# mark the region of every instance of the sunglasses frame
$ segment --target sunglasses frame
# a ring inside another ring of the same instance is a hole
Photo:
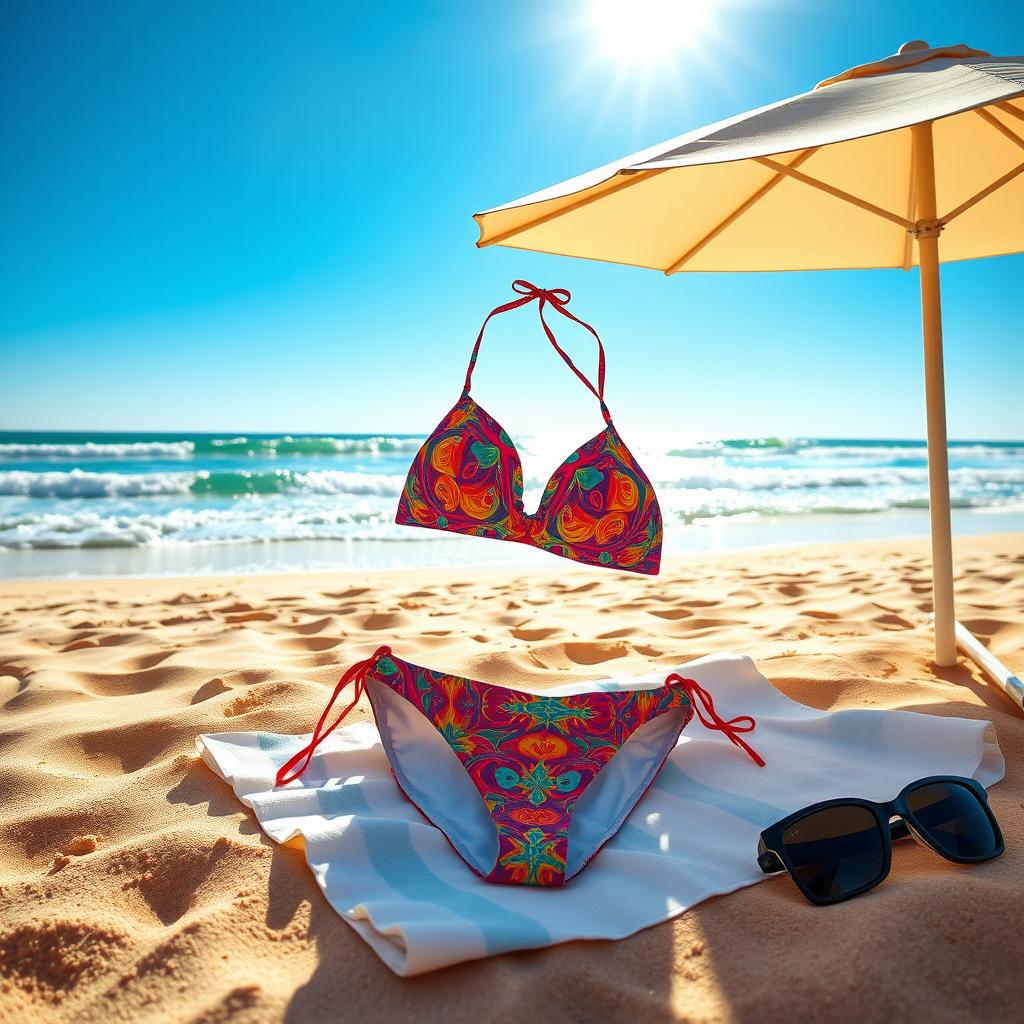
[[[876,802],[861,798],[839,798],[819,802],[794,812],[762,831],[758,847],[758,865],[765,874],[786,871],[805,897],[815,905],[828,905],[841,902],[874,888],[888,877],[891,866],[893,841],[911,835],[945,859],[957,863],[967,864],[982,863],[999,857],[1005,849],[1000,827],[989,804],[987,791],[977,780],[959,776],[937,775],[920,779],[905,786],[892,801]],[[860,807],[869,811],[876,820],[881,838],[883,863],[878,876],[867,883],[836,897],[814,895],[800,880],[786,850],[783,835],[789,826],[817,812],[836,807]],[[907,796],[916,790],[935,783],[955,784],[967,789],[977,798],[991,825],[996,843],[995,851],[984,856],[966,857],[952,855],[942,850],[928,838],[926,831],[915,821],[915,816],[906,803]],[[898,815],[899,821],[890,821]]]

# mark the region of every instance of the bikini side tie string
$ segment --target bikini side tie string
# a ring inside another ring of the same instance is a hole
[[[317,747],[325,739],[335,730],[355,707],[366,688],[366,676],[379,659],[390,656],[392,650],[387,646],[381,646],[368,658],[353,664],[347,669],[339,681],[312,734],[309,744],[297,753],[282,766],[277,773],[275,785],[282,786],[300,777],[308,766]],[[328,728],[324,729],[324,724],[339,696],[350,683],[354,683],[353,698],[343,709],[335,721]]]
[[[744,750],[753,761],[761,767],[765,767],[765,762],[760,756],[739,734],[754,731],[756,724],[751,716],[739,716],[730,720],[723,720],[715,710],[711,694],[692,679],[684,678],[674,672],[665,679],[665,686],[675,684],[684,689],[690,698],[698,718],[705,729],[722,731],[733,744]]]

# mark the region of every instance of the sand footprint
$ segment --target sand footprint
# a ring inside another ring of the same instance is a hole
[[[587,665],[592,665],[623,657],[629,652],[625,642],[616,642],[598,641],[593,642],[565,643],[564,650],[567,657],[576,664]]]
[[[88,834],[74,837],[64,846],[60,852],[53,857],[46,873],[51,876],[62,870],[71,863],[73,857],[80,857],[95,852],[99,845],[106,837],[99,835]]]
[[[326,616],[321,618],[290,626],[291,631],[305,635],[317,634],[329,627],[332,623],[332,617]]]
[[[138,670],[146,670],[156,667],[178,652],[177,649],[158,651],[132,658],[127,666]]]
[[[277,617],[275,613],[267,611],[258,611],[251,611],[225,615],[225,621],[230,624],[238,624],[252,622],[267,622],[275,620]]]
[[[342,643],[344,638],[340,636],[302,636],[283,641],[284,645],[290,648],[310,652],[320,652],[330,650]]]
[[[633,649],[638,653],[646,657],[657,658],[665,654],[665,651],[650,645],[638,644],[633,644]]]
[[[214,621],[214,617],[207,611],[205,610],[195,615],[179,615],[166,617],[157,621],[159,625],[167,627],[203,622]]]
[[[261,686],[237,697],[223,708],[224,717],[237,717],[262,708],[273,701],[288,689],[288,683],[275,683]]]
[[[78,636],[74,639],[60,648],[60,653],[70,653],[79,650],[100,647],[99,643],[93,638],[94,634],[90,633],[86,633]]]
[[[521,627],[508,630],[514,638],[522,641],[531,642],[543,640],[558,632],[557,628],[526,628]]]
[[[898,629],[909,629],[913,628],[913,624],[898,614],[891,612],[874,617],[872,621],[886,627]]]
[[[693,615],[693,611],[688,608],[675,608],[671,609],[647,609],[648,613],[659,618],[669,620],[678,620],[689,617]]]
[[[223,693],[229,692],[230,688],[224,682],[220,677],[216,677],[204,683],[195,693],[190,702],[191,705],[195,705]]]
[[[745,621],[721,617],[702,617],[700,618],[693,618],[686,621],[684,630],[675,634],[682,635],[689,633],[705,630],[724,628],[729,626],[742,625],[746,625]]]
[[[362,622],[362,627],[367,630],[389,630],[400,626],[408,621],[408,617],[400,612],[375,612],[365,617]]]
[[[370,588],[366,587],[351,587],[346,590],[334,592],[323,592],[323,596],[332,600],[337,600],[350,599],[364,594],[368,592]]]
[[[166,601],[166,603],[172,605],[184,605],[205,603],[215,599],[213,595],[206,593],[195,595],[184,592]]]
[[[594,581],[574,587],[568,587],[560,588],[564,594],[578,594],[591,592],[603,586],[602,581]]]
[[[15,697],[20,692],[23,687],[22,680],[15,676],[6,674],[0,674],[0,706],[2,706]]]

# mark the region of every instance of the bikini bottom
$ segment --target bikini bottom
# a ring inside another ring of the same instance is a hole
[[[747,715],[724,722],[715,712],[710,695],[693,680],[671,673],[660,686],[626,691],[581,693],[568,696],[543,696],[424,668],[400,659],[384,645],[369,658],[351,666],[339,682],[308,743],[278,771],[277,785],[287,784],[306,771],[320,742],[335,729],[366,692],[396,781],[408,799],[446,836],[455,850],[474,872],[489,882],[559,887],[580,872],[620,827],[653,780],[695,711],[705,727],[721,730],[761,767],[765,763],[739,734],[753,731],[756,722]],[[330,726],[324,726],[337,699],[351,682],[354,697]]]

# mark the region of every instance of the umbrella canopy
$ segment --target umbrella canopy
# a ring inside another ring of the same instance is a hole
[[[1024,252],[1024,57],[996,57],[964,45],[936,48],[915,40],[889,58],[859,66],[820,83],[811,91],[686,134],[524,198],[476,215],[481,233],[477,246],[503,246],[654,268],[671,275],[681,271],[748,271],[919,267],[924,344],[936,664],[953,665],[958,645],[1024,710],[1024,685],[955,619],[939,276],[939,262]]]
[[[481,231],[479,246],[494,244],[647,267],[664,271],[745,271],[912,267],[920,261],[914,233],[922,202],[914,183],[913,125],[932,121],[937,215],[943,222],[942,261],[1020,252],[1024,243],[1024,57],[996,57],[968,47],[926,48],[913,48],[824,81],[811,91],[688,133],[516,201],[476,215]]]

